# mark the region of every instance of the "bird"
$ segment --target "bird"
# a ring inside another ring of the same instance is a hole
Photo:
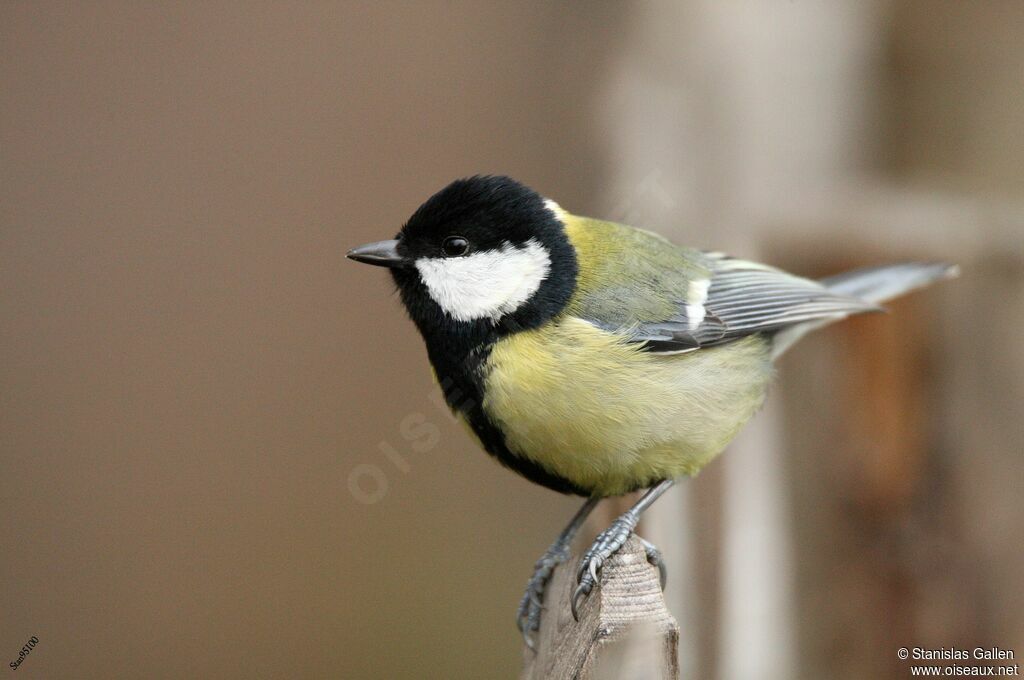
[[[528,646],[540,624],[546,588],[556,567],[568,559],[570,544],[599,499],[645,490],[637,502],[599,534],[580,559],[571,606],[574,618],[599,581],[601,567],[629,538],[644,511],[678,480],[693,476],[715,458],[759,409],[774,375],[773,362],[807,332],[852,315],[880,311],[883,301],[958,273],[957,267],[941,262],[903,262],[847,272],[817,281],[770,266],[721,253],[678,246],[652,231],[573,214],[520,182],[504,176],[478,175],[453,181],[418,207],[394,238],[352,248],[347,258],[389,269],[404,308],[419,331],[446,402],[490,456],[528,480],[557,492],[582,496],[587,500],[535,565],[515,618]],[[664,586],[665,568],[657,548],[641,538],[648,560],[658,568]]]

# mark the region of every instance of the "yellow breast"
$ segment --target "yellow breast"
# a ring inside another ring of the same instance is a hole
[[[505,435],[507,446],[514,454],[524,456],[598,495],[616,495],[661,479],[693,474],[718,454],[760,406],[771,374],[768,342],[756,335],[725,345],[683,354],[668,355],[642,351],[637,345],[570,315],[535,330],[518,333],[501,340],[493,347],[486,368],[483,410]]]

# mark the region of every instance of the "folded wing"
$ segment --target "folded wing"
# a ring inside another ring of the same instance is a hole
[[[587,269],[580,271],[577,293],[567,309],[570,314],[642,345],[646,351],[665,353],[688,352],[729,342],[755,333],[773,333],[781,329],[818,320],[829,320],[880,309],[871,302],[762,264],[713,253],[678,247],[651,233],[604,221],[584,220],[569,234]]]

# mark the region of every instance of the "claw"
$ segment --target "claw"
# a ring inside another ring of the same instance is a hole
[[[524,639],[524,642],[531,651],[536,651],[536,644],[532,636],[532,632],[539,629],[539,616],[535,616],[535,612],[540,611],[537,609],[529,609],[529,602],[534,601],[524,594],[517,616],[517,626]]]
[[[640,538],[645,550],[647,561],[658,568],[660,585],[661,589],[664,590],[667,582],[667,569],[660,551],[657,547],[645,539]]]
[[[535,607],[533,599],[529,590],[522,596],[516,615],[516,624],[521,634],[526,635],[530,628],[531,612]]]
[[[571,600],[571,612],[575,621],[579,622],[579,606],[589,595],[592,589],[589,583],[581,583],[575,590]]]
[[[574,592],[571,603],[571,608],[574,619],[578,622],[579,618],[579,608],[581,603],[587,599],[595,586],[599,583],[599,575],[603,560],[596,555],[590,558],[584,557],[582,564],[583,568],[578,579],[578,586]]]

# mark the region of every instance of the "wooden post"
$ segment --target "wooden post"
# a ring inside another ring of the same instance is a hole
[[[632,535],[625,546],[605,563],[601,573],[600,583],[581,608],[579,623],[574,621],[570,610],[570,600],[576,584],[574,577],[579,560],[578,556],[555,570],[546,598],[546,607],[538,634],[536,652],[524,647],[524,667],[521,680],[547,680],[570,679],[589,680],[623,678],[675,679],[679,677],[677,655],[679,628],[666,606],[661,590],[657,569],[648,563],[642,544]]]

